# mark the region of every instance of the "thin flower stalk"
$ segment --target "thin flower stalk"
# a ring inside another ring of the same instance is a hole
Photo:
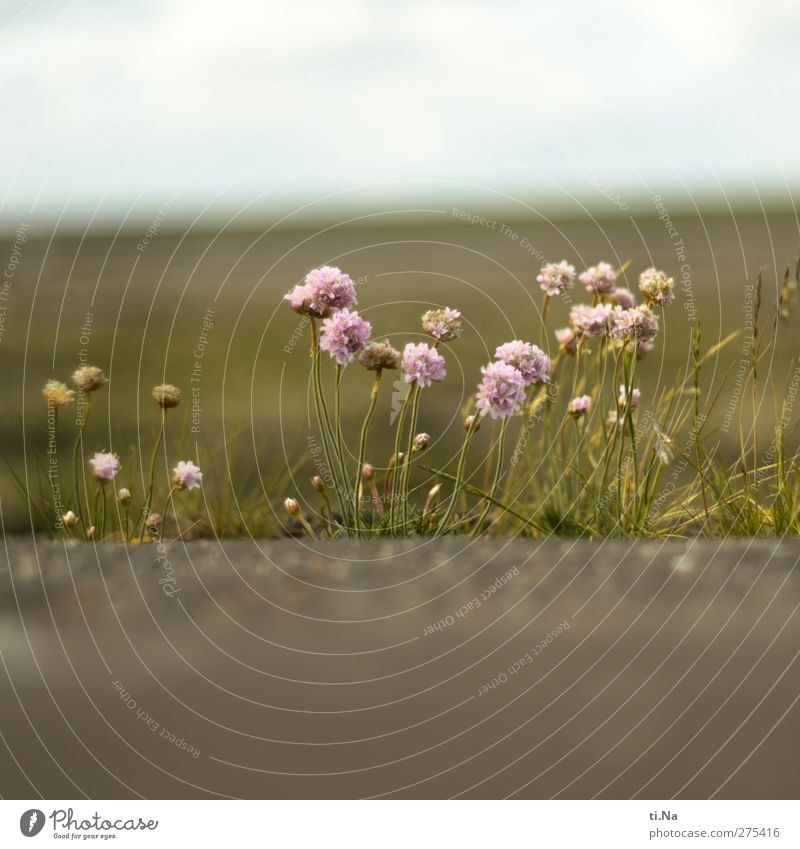
[[[472,536],[477,537],[483,535],[483,526],[496,498],[502,474],[505,452],[505,445],[506,435],[510,417],[506,417],[501,421],[496,450],[496,461],[494,477],[489,494],[489,498],[473,530]]]
[[[381,382],[382,371],[379,367],[376,371],[370,394],[370,398],[366,415],[362,425],[359,441],[358,458],[355,483],[353,491],[354,503],[354,530],[356,538],[360,538],[361,530],[360,525],[361,521],[360,517],[361,481],[363,475],[367,435],[376,405]],[[381,506],[376,500],[376,510]],[[374,477],[372,481],[374,489]]]

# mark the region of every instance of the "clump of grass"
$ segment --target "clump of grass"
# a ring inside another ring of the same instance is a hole
[[[312,538],[515,534],[593,536],[781,535],[800,532],[800,483],[797,451],[786,444],[800,382],[800,367],[793,361],[779,396],[760,366],[773,350],[780,322],[791,321],[800,264],[786,271],[773,310],[765,314],[763,276],[751,287],[752,303],[737,380],[749,383],[749,394],[738,386],[740,439],[735,457],[723,455],[718,434],[708,424],[729,383],[730,372],[707,387],[704,367],[741,335],[736,331],[705,350],[699,321],[690,330],[688,367],[655,396],[641,378],[641,360],[649,355],[674,296],[674,280],[653,267],[639,274],[637,294],[624,285],[626,270],[601,261],[579,275],[567,261],[545,264],[536,278],[543,292],[540,342],[546,338],[548,306],[580,282],[587,291],[587,303],[571,303],[568,326],[554,329],[557,350],[552,359],[537,345],[517,339],[497,345],[493,360],[482,367],[476,393],[461,414],[464,432],[451,466],[440,469],[420,461],[432,438],[418,429],[427,391],[446,378],[445,348],[463,335],[461,313],[448,307],[426,311],[421,322],[429,343],[408,342],[400,353],[387,340],[371,340],[372,326],[357,311],[353,280],[334,267],[315,269],[285,297],[294,309],[308,318],[317,453],[309,487],[317,504],[288,489],[309,460],[300,453],[293,469],[278,469],[266,480],[236,453],[236,437],[221,456],[205,446],[203,463],[208,470],[201,503],[182,493],[200,489],[203,474],[193,461],[178,461],[169,476],[157,473],[157,457],[189,453],[166,430],[167,411],[181,406],[180,388],[163,383],[152,391],[161,416],[150,446],[149,474],[138,494],[132,483],[113,491],[120,470],[135,467],[141,447],[133,447],[125,461],[107,445],[85,461],[91,395],[108,382],[100,369],[85,365],[73,376],[82,410],[74,430],[72,480],[60,480],[58,411],[76,401],[76,392],[54,379],[45,383],[49,462],[14,480],[29,502],[36,525],[50,533],[88,540],[159,540],[169,531],[183,536],[302,535]],[[382,467],[370,449],[370,436],[384,371],[400,369],[407,391],[393,426],[393,452]],[[355,450],[349,451],[343,435],[342,384],[354,364],[373,374],[364,385],[363,417]],[[757,422],[768,387],[773,392],[774,435],[767,448],[759,442]]]

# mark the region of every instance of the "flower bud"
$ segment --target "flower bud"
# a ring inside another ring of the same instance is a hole
[[[287,513],[292,516],[298,516],[300,513],[300,507],[299,503],[296,498],[287,497],[284,502],[284,507]]]
[[[364,480],[369,481],[374,480],[375,476],[375,470],[372,464],[366,463],[368,464],[364,464],[362,471],[362,476]]]
[[[96,531],[95,526],[92,526],[88,528],[87,533],[87,539],[92,540],[94,539]]]
[[[477,417],[474,415],[469,415],[464,422],[464,429],[467,433],[472,427],[473,432],[477,432],[480,428],[481,425],[479,417],[473,428],[473,423]]]
[[[413,451],[423,451],[429,447],[431,440],[430,434],[425,433],[418,433],[413,440]]]
[[[323,493],[325,490],[325,485],[323,479],[318,475],[311,478],[311,484],[313,489],[319,493]]]
[[[130,503],[131,499],[131,495],[130,491],[126,488],[120,488],[117,494],[117,500],[120,505],[126,506]]]
[[[70,510],[62,516],[62,521],[64,525],[68,528],[74,527],[77,523],[78,519],[77,515],[72,511]]]
[[[152,531],[157,529],[162,523],[162,518],[160,514],[156,513],[150,513],[147,518],[145,523],[148,530]]]
[[[182,399],[182,394],[180,389],[174,385],[166,384],[162,384],[153,388],[152,393],[153,398],[157,405],[163,409],[170,409],[178,406]]]

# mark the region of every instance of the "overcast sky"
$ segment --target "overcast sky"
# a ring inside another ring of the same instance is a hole
[[[783,191],[800,176],[797,96],[800,91],[800,5],[794,0],[620,0],[560,2],[302,0],[294,3],[250,0],[146,2],[36,0],[1,3],[3,118],[1,133],[3,221],[43,213],[80,220],[118,218],[126,212],[145,217],[166,201],[176,208],[238,209],[251,201],[262,207],[311,204],[310,209],[358,203],[366,197],[430,199],[474,193],[565,201],[568,197],[621,204],[654,192]]]

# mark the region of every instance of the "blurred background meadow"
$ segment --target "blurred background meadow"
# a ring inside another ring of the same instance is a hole
[[[397,347],[423,338],[418,316],[432,306],[458,307],[465,319],[465,335],[444,348],[448,379],[424,392],[419,428],[433,436],[429,463],[446,466],[460,447],[463,414],[493,348],[512,338],[529,339],[555,354],[553,329],[566,324],[567,306],[553,303],[543,329],[537,271],[544,261],[566,259],[580,271],[600,260],[631,265],[626,282],[634,291],[640,270],[655,265],[675,279],[676,302],[666,311],[656,346],[636,372],[644,409],[691,368],[691,337],[699,321],[705,350],[737,330],[743,332],[709,360],[702,379],[704,406],[722,390],[706,430],[722,454],[736,455],[742,421],[768,443],[798,351],[800,318],[791,311],[775,324],[776,344],[765,356],[756,407],[736,383],[738,363],[745,357],[756,279],[763,277],[763,316],[775,315],[787,266],[793,278],[800,239],[796,202],[800,164],[795,97],[800,79],[800,10],[790,2],[677,2],[661,9],[628,0],[543,6],[509,2],[311,3],[292,9],[273,2],[195,3],[9,3],[0,8],[6,119],[0,142],[4,168],[0,231],[0,377],[4,390],[0,429],[6,466],[0,479],[4,531],[28,531],[37,518],[14,485],[14,474],[35,497],[36,478],[47,461],[47,415],[40,388],[51,376],[65,381],[82,362],[102,366],[110,382],[96,397],[84,451],[112,449],[125,459],[117,482],[141,493],[160,416],[149,392],[164,381],[183,388],[184,402],[169,418],[170,437],[158,465],[164,482],[174,461],[191,457],[207,472],[204,490],[188,497],[189,512],[229,516],[224,533],[270,533],[285,495],[306,494],[313,464],[307,327],[281,297],[317,265],[338,265],[356,281],[360,312]],[[390,419],[404,390],[387,373],[367,456],[379,468],[391,453]],[[369,394],[370,376],[356,364],[344,373],[345,442],[352,452]],[[74,436],[73,406],[59,425],[65,461]],[[797,445],[796,410],[785,433]]]

